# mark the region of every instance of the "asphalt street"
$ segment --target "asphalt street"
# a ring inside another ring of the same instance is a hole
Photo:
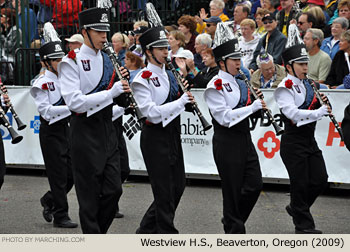
[[[5,182],[0,192],[0,234],[50,234],[81,233],[80,227],[72,229],[55,228],[51,223],[46,223],[42,216],[42,208],[38,199],[49,189],[47,177],[39,172],[27,173],[7,174],[5,178]],[[176,213],[175,225],[181,234],[224,234],[220,220],[222,216],[222,195],[219,181],[198,180],[190,179],[188,183],[181,201]],[[264,188],[254,209],[246,224],[247,233],[254,234],[294,234],[294,228],[291,218],[285,211],[285,207],[289,202],[288,185],[264,184]],[[338,189],[328,189],[323,195],[319,197],[312,208],[312,212],[317,228],[328,234],[350,234],[350,190]],[[150,185],[144,177],[134,176],[123,185],[123,194],[120,201],[120,210],[124,213],[125,217],[121,219],[115,219],[109,230],[110,234],[134,234],[142,217],[152,200],[152,194]],[[69,211],[71,219],[79,223],[78,210],[78,205],[74,188],[69,194]]]

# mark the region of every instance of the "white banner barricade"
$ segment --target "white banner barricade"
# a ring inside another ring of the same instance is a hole
[[[29,87],[8,87],[9,94],[17,113],[21,119],[27,126],[23,131],[17,131],[17,126],[10,112],[7,113],[9,120],[18,133],[24,137],[20,143],[16,144],[11,144],[11,139],[7,130],[1,125],[1,132],[3,136],[6,160],[6,164],[11,164],[24,166],[39,166],[44,164],[42,157],[39,140],[39,128],[40,124],[39,115],[37,111],[33,100],[29,93]],[[203,131],[198,117],[190,113],[183,113],[181,119],[181,137],[184,155],[186,172],[188,174],[209,175],[218,175],[212,153],[212,144],[213,128],[206,132]],[[320,148],[323,153],[326,164],[329,177],[329,182],[342,183],[350,183],[350,172],[347,162],[349,160],[350,154],[341,141],[339,135],[334,126],[328,118],[324,118],[317,123],[316,134],[316,139]],[[259,156],[263,178],[282,179],[287,179],[288,175],[281,159],[279,151],[281,135],[277,137],[272,126],[261,126],[261,119],[251,122],[252,132],[252,138]],[[125,136],[129,154],[130,167],[132,171],[146,171],[139,145],[140,133],[132,118],[128,116],[124,118],[124,125],[129,125]],[[321,90],[328,96],[333,108],[333,112],[338,122],[342,122],[344,109],[349,102],[349,91],[327,90]],[[277,121],[280,122],[280,112],[273,98],[273,90],[264,90],[265,101],[266,101]],[[203,97],[203,90],[192,90],[199,107],[207,120],[211,123],[211,118],[207,107]],[[262,122],[267,124],[267,118]]]

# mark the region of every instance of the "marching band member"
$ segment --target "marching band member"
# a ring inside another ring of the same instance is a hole
[[[274,92],[274,97],[281,111],[285,127],[285,132],[281,137],[280,154],[283,162],[288,172],[290,181],[290,204],[286,206],[286,210],[293,219],[296,234],[322,234],[320,230],[315,229],[315,224],[310,209],[316,199],[326,188],[328,175],[322,153],[318,146],[314,135],[315,131],[316,121],[332,112],[329,106],[320,106],[309,80],[305,78],[308,70],[308,59],[306,48],[301,39],[296,44],[297,39],[293,38],[293,30],[298,28],[294,25],[289,25],[289,31],[288,42],[282,56],[288,74],[282,81]],[[322,100],[326,101],[327,99],[324,95]],[[296,36],[300,36],[295,31]]]
[[[80,29],[84,38],[84,43],[78,53],[71,53],[63,59],[59,66],[59,79],[62,85],[62,95],[72,113],[71,120],[71,129],[72,143],[71,147],[72,163],[75,185],[79,206],[79,216],[83,233],[106,233],[114,218],[118,201],[122,191],[121,185],[118,144],[115,129],[112,122],[112,112],[113,98],[120,96],[123,92],[131,92],[126,80],[114,83],[113,87],[107,90],[109,84],[115,82],[112,78],[114,67],[107,54],[101,51],[103,46],[107,39],[109,28],[108,11],[103,8],[90,8],[79,13],[79,19]],[[119,68],[123,75],[127,76],[125,68]]]
[[[4,181],[4,177],[6,172],[6,165],[5,158],[4,147],[2,137],[0,139],[0,191]],[[6,114],[8,107],[6,104],[9,104],[10,100],[10,99],[7,94],[1,94],[0,105]],[[6,87],[2,86],[1,88],[3,92],[1,93],[5,93],[6,91]]]
[[[129,160],[128,156],[128,152],[125,140],[123,134],[123,116],[125,112],[125,108],[122,107],[114,104],[113,109],[113,115],[112,119],[114,127],[115,127],[117,139],[118,141],[118,145],[120,160],[119,160],[121,172],[121,183],[124,183],[125,181],[128,177],[130,173]],[[119,202],[117,202],[117,207],[116,211],[115,218],[122,218],[125,216],[119,210]]]
[[[43,45],[39,50],[41,60],[47,69],[34,83],[30,91],[40,115],[40,133],[39,131],[40,144],[51,191],[48,192],[39,200],[44,208],[43,215],[46,221],[51,222],[53,217],[53,223],[54,227],[69,228],[75,228],[79,225],[71,221],[68,212],[68,207],[67,194],[73,186],[73,180],[70,151],[69,120],[71,112],[65,104],[60,92],[61,86],[57,76],[57,66],[64,56],[64,52],[62,51],[60,41],[51,41]]]
[[[143,69],[135,77],[131,86],[134,92],[135,98],[143,115],[147,116],[147,120],[142,129],[140,144],[142,153],[152,188],[154,200],[144,216],[136,233],[179,233],[174,224],[175,211],[179,203],[185,187],[185,176],[184,165],[180,134],[180,115],[185,109],[185,105],[194,101],[192,94],[188,91],[178,98],[178,93],[179,87],[174,76],[170,71],[165,69],[165,64],[168,53],[168,42],[163,26],[149,29],[142,34],[139,39],[144,53],[148,61],[147,67]]]
[[[259,196],[262,186],[262,177],[258,157],[252,141],[249,126],[249,117],[256,112],[266,108],[265,102],[259,99],[254,101],[251,100],[249,89],[243,80],[235,77],[239,72],[241,61],[241,52],[239,48],[238,41],[232,34],[222,34],[224,30],[220,28],[225,25],[219,23],[217,29],[215,41],[219,41],[213,51],[217,63],[220,69],[218,73],[208,84],[204,93],[204,97],[210,111],[214,128],[213,143],[213,152],[214,158],[222,184],[223,204],[223,219],[224,229],[225,233],[246,233],[245,224]]]

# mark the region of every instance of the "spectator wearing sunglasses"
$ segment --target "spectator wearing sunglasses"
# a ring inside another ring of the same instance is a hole
[[[204,19],[204,20],[206,23],[206,28],[207,34],[209,34],[210,35],[212,39],[214,39],[215,31],[216,31],[217,23],[221,22],[221,20],[220,18],[216,16],[213,16],[207,19]]]
[[[258,44],[255,50],[253,55],[253,59],[249,66],[249,69],[251,73],[258,69],[257,65],[256,60],[261,51],[262,48],[269,54],[273,57],[275,63],[282,65],[282,59],[281,55],[287,41],[287,38],[278,30],[277,25],[276,18],[270,13],[264,16],[262,20],[264,24],[264,27],[267,33],[260,39]]]
[[[301,38],[304,38],[304,36],[309,28],[312,28],[315,23],[316,25],[316,19],[313,14],[309,13],[310,12],[306,12],[301,15],[300,16],[297,23],[298,30],[299,28]]]

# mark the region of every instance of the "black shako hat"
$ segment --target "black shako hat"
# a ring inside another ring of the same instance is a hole
[[[108,16],[108,10],[104,8],[100,8],[94,7],[96,8],[91,8],[80,12],[78,16],[79,16],[79,23],[80,29],[87,29],[89,28],[97,31],[108,32],[110,31],[110,26]]]
[[[62,58],[66,55],[65,54],[62,49],[61,43],[59,41],[55,41],[53,42],[49,42],[41,46],[39,50],[39,53],[41,60],[56,59]]]
[[[168,47],[169,45],[168,40],[166,36],[166,32],[164,27],[155,27],[149,29],[143,33],[142,34],[139,38],[139,41],[144,52],[145,52],[146,49],[150,49],[152,47]]]
[[[235,37],[234,39],[228,41],[218,46],[213,49],[213,53],[215,57],[216,62],[221,61],[219,60],[224,60],[224,62],[227,58],[234,59],[240,59],[242,56],[241,51],[239,46],[238,41]]]
[[[309,62],[309,58],[306,49],[305,44],[299,44],[295,45],[285,49],[282,53],[282,57],[284,64],[285,65],[290,64],[290,66],[293,62],[300,63],[307,63]]]

